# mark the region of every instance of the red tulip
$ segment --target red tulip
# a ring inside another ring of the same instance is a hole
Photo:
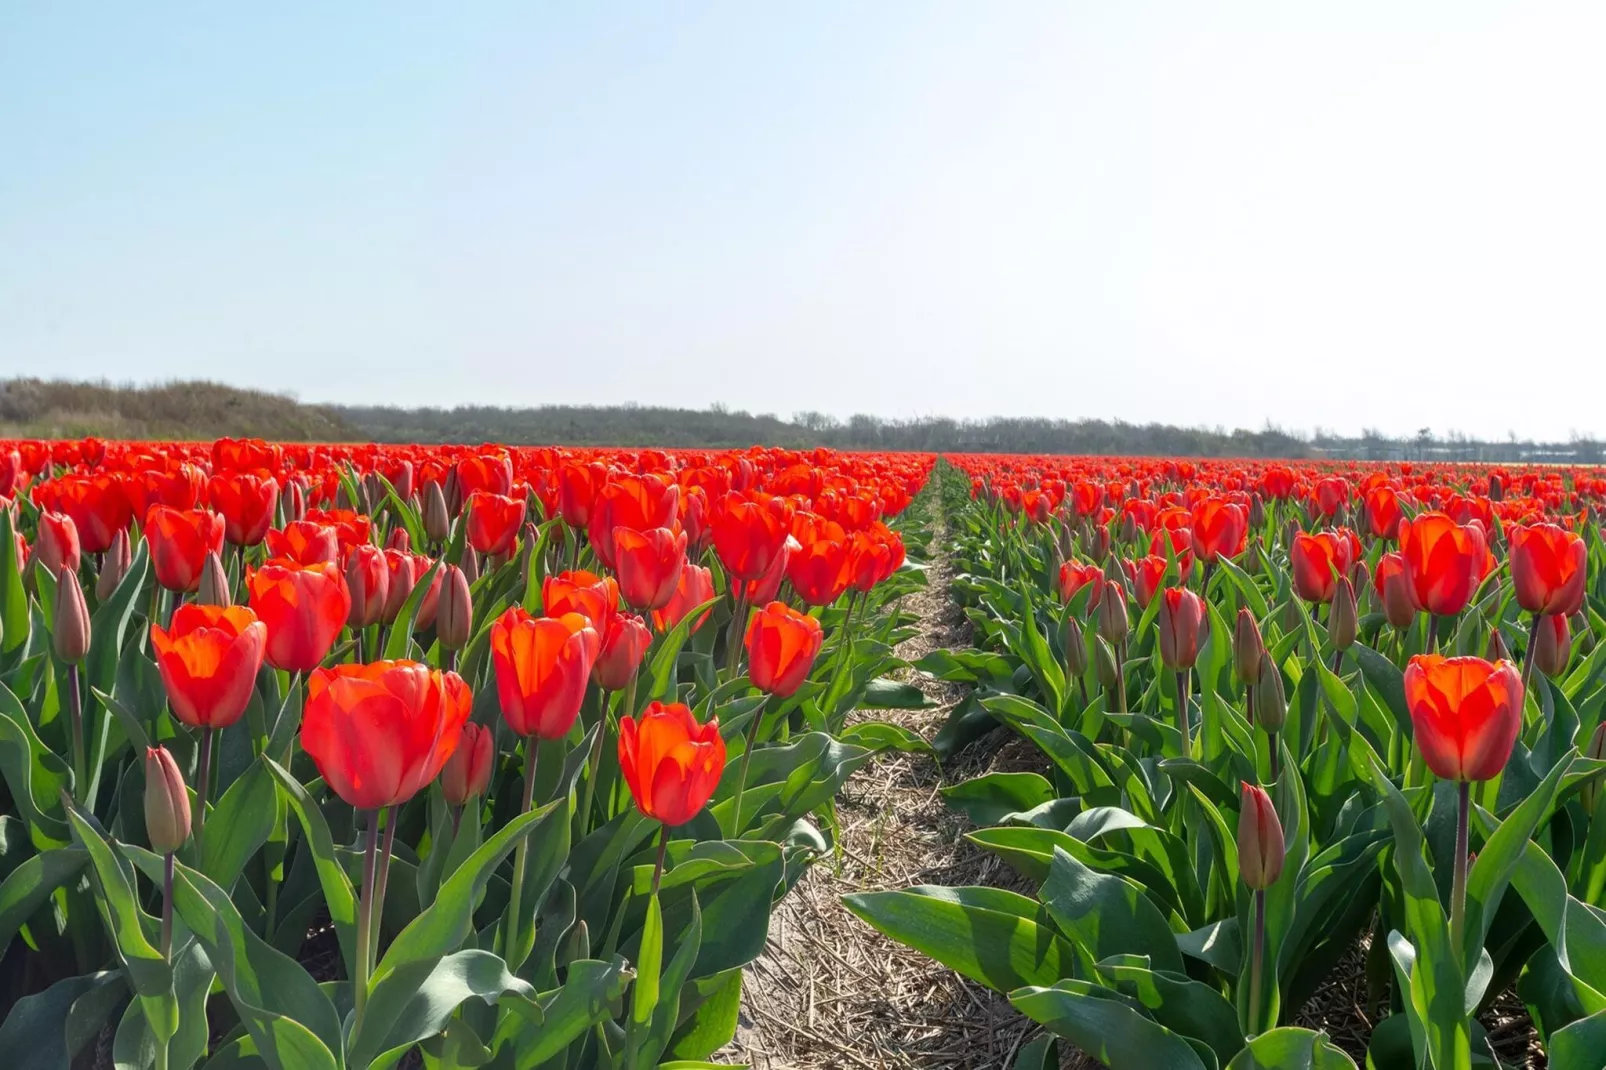
[[[50,573],[53,578],[58,578],[63,568],[74,572],[78,571],[81,561],[81,549],[76,526],[70,515],[42,509],[38,519],[38,530],[33,551],[33,558],[39,567]]]
[[[300,741],[325,781],[340,798],[361,811],[405,803],[437,776],[459,745],[462,729],[472,709],[472,694],[467,684],[454,672],[440,672],[417,662],[403,660],[343,665],[313,671],[309,678]]]
[[[613,529],[615,563],[618,573],[619,588],[624,601],[638,610],[662,609],[673,598],[682,570],[686,563],[686,535],[666,528],[639,531],[619,525]]]
[[[265,652],[266,627],[249,608],[185,604],[176,610],[169,628],[151,625],[150,643],[175,717],[193,727],[225,728],[239,720],[249,704]]]
[[[527,504],[525,500],[476,490],[465,501],[464,509],[467,519],[467,541],[473,549],[483,554],[506,555],[512,551],[526,516]]]
[[[1577,534],[1554,524],[1545,523],[1528,526],[1515,525],[1510,528],[1510,562],[1516,599],[1522,608],[1531,613],[1545,615],[1572,615],[1583,606],[1587,576],[1587,550],[1583,539]]]
[[[35,499],[44,509],[65,513],[72,518],[83,552],[94,554],[102,553],[109,548],[116,532],[128,528],[132,518],[132,508],[120,478],[104,474],[87,476],[66,476],[36,488]]]
[[[1146,610],[1159,589],[1169,565],[1168,559],[1159,555],[1149,555],[1136,561],[1123,563],[1130,579],[1134,594],[1140,609]]]
[[[1393,488],[1385,485],[1375,487],[1367,492],[1364,499],[1368,524],[1374,537],[1390,540],[1397,539],[1404,514],[1400,494]]]
[[[626,715],[620,719],[619,760],[624,779],[640,812],[671,827],[684,824],[694,818],[715,792],[724,769],[726,748],[715,717],[700,726],[685,704],[652,702],[638,719]]]
[[[291,559],[303,564],[330,562],[339,563],[341,559],[341,545],[338,528],[313,521],[299,520],[288,522],[282,530],[269,530],[265,536],[268,556]]]
[[[750,619],[744,643],[749,655],[749,676],[755,686],[761,690],[780,697],[791,696],[806,679],[823,644],[823,629],[818,619],[799,612],[779,602],[772,602]]]
[[[1314,534],[1301,531],[1295,535],[1291,549],[1291,563],[1294,588],[1299,597],[1310,602],[1324,603],[1332,600],[1339,575],[1347,573],[1353,559],[1351,545],[1340,531],[1330,530]]]
[[[267,628],[266,662],[273,667],[293,672],[309,672],[325,658],[349,616],[352,598],[339,568],[331,563],[310,566],[270,559],[262,568],[249,572],[247,579],[250,607]]]
[[[635,677],[652,640],[652,634],[642,617],[630,614],[614,614],[609,617],[602,636],[599,652],[592,671],[592,678],[601,688],[611,691],[624,690]]]
[[[851,578],[851,544],[844,538],[824,538],[800,543],[799,549],[787,557],[787,575],[800,598],[808,605],[823,606],[834,604],[848,588]]]
[[[542,587],[542,608],[546,615],[555,617],[570,613],[578,613],[590,619],[600,634],[607,626],[613,615],[619,609],[620,595],[617,581],[612,577],[600,577],[586,570],[574,570],[544,577]]]
[[[488,786],[494,764],[494,731],[475,723],[467,722],[462,727],[458,745],[441,769],[440,778],[444,798],[449,806],[463,806],[471,799],[482,795]]]
[[[599,463],[583,464],[571,462],[563,464],[559,470],[559,509],[565,523],[570,527],[577,530],[586,528],[589,520],[592,505],[606,478],[606,471]]]
[[[1470,601],[1488,566],[1489,553],[1483,528],[1477,524],[1460,525],[1443,513],[1429,512],[1401,524],[1400,551],[1406,560],[1409,577],[1419,602],[1430,614],[1451,615],[1461,612]]]
[[[384,621],[388,605],[390,572],[384,550],[370,544],[353,547],[347,558],[344,574],[351,600],[351,607],[348,622],[353,628],[364,628]],[[333,532],[334,529],[325,527],[321,530]]]
[[[729,574],[740,580],[756,580],[763,576],[781,551],[791,527],[791,506],[782,499],[752,500],[742,493],[731,491],[715,504],[710,519],[713,543],[717,554]]]
[[[1085,607],[1088,612],[1096,610],[1103,592],[1105,578],[1101,568],[1092,564],[1083,564],[1068,560],[1061,565],[1058,575],[1058,585],[1061,601],[1068,603],[1085,586],[1092,587]]]
[[[269,475],[237,470],[226,475],[214,475],[208,483],[208,496],[211,506],[225,517],[227,542],[239,546],[253,546],[262,542],[272,522],[279,489],[277,481]]]
[[[1484,781],[1499,775],[1506,765],[1521,727],[1524,689],[1518,670],[1508,660],[1491,663],[1476,657],[1445,657],[1438,655],[1419,655],[1412,657],[1404,675],[1405,696],[1412,718],[1415,740],[1428,767],[1443,780]]]
[[[774,559],[765,574],[758,579],[744,583],[741,587],[744,601],[749,605],[759,605],[774,600],[778,595],[787,572],[792,553],[800,547],[796,539],[789,535],[783,544],[782,552]]]
[[[516,734],[554,740],[566,735],[578,715],[592,667],[600,648],[600,638],[588,618],[574,612],[558,617],[533,617],[515,605],[495,621],[490,632],[491,653],[503,715]]]
[[[1164,558],[1168,549],[1178,563],[1180,576],[1186,577],[1191,574],[1193,567],[1193,549],[1194,541],[1191,531],[1186,527],[1167,528],[1163,527],[1153,531],[1150,542],[1150,555]]]
[[[1160,633],[1159,641],[1162,663],[1166,668],[1174,671],[1192,668],[1197,660],[1200,632],[1204,619],[1204,604],[1199,595],[1186,588],[1170,587],[1160,593],[1161,600],[1158,618]]]
[[[145,522],[145,533],[157,582],[165,589],[189,593],[197,588],[208,553],[222,553],[226,524],[219,514],[204,510],[184,511],[157,504],[150,509]]]
[[[1409,628],[1422,608],[1417,601],[1415,589],[1410,580],[1409,567],[1403,555],[1397,551],[1381,555],[1374,577],[1374,584],[1383,606],[1385,615],[1391,625],[1397,629]]]
[[[867,592],[892,576],[903,565],[905,553],[901,538],[877,520],[869,528],[852,533],[852,576],[851,585],[856,591]]]
[[[462,458],[455,469],[462,492],[467,497],[483,492],[499,496],[507,496],[512,492],[514,474],[511,457],[505,452]]]
[[[661,633],[671,630],[691,611],[714,598],[711,568],[687,564],[683,569],[674,597],[661,609],[652,610],[651,615],[654,629]],[[694,633],[706,622],[712,611],[705,610],[689,628],[689,633]]]
[[[1337,514],[1348,502],[1351,496],[1351,487],[1347,480],[1334,476],[1322,479],[1316,484],[1315,499],[1318,511],[1323,517],[1331,517]]]
[[[665,477],[650,473],[642,476],[625,476],[601,488],[592,506],[587,529],[593,550],[604,565],[610,568],[615,568],[613,530],[617,527],[625,527],[640,531],[662,528],[673,528],[677,521],[680,487]]]
[[[1217,498],[1209,498],[1194,507],[1191,521],[1192,547],[1197,556],[1207,562],[1215,562],[1220,556],[1235,557],[1246,549],[1248,526],[1247,514],[1242,506]]]

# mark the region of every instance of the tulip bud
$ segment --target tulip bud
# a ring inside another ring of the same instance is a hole
[[[1240,875],[1245,885],[1252,890],[1262,891],[1276,883],[1282,873],[1286,851],[1282,827],[1269,795],[1260,787],[1243,782],[1237,840]]]
[[[1584,752],[1584,757],[1598,761],[1606,761],[1606,720],[1596,727]],[[1581,801],[1586,811],[1593,816],[1601,793],[1601,781],[1597,778],[1586,781],[1580,793]]]
[[[455,466],[448,471],[445,480],[443,490],[443,499],[449,516],[454,517],[460,515],[465,496]]]
[[[532,563],[537,564],[535,557],[539,539],[538,530],[535,524],[527,521],[523,527],[519,543],[520,573],[520,583],[525,589],[529,587]],[[560,547],[567,534],[567,528],[563,525],[557,525],[553,531],[554,540]]]
[[[1119,646],[1126,639],[1129,629],[1125,592],[1120,583],[1107,583],[1100,603],[1098,613],[1099,617],[1098,626],[1100,635],[1113,646]]]
[[[1269,733],[1280,732],[1286,722],[1287,708],[1281,675],[1269,652],[1262,652],[1259,671],[1255,689],[1255,718],[1259,725]]]
[[[1597,640],[1593,630],[1590,626],[1587,615],[1581,610],[1570,618],[1569,623],[1571,631],[1575,638],[1575,647],[1580,657],[1588,657],[1595,648]]]
[[[147,747],[145,762],[145,790],[144,803],[147,838],[153,851],[164,855],[177,851],[189,838],[191,827],[191,805],[183,777],[172,756],[165,747]]]
[[[480,566],[479,555],[470,548],[466,548],[461,560],[460,565],[469,584],[475,583],[480,577]]]
[[[1299,530],[1299,524],[1295,518],[1289,517],[1285,523],[1282,532],[1282,546],[1286,549],[1293,547],[1295,537]]]
[[[592,670],[592,680],[606,691],[624,691],[636,676],[652,640],[652,633],[640,616],[616,612],[610,616],[603,635],[600,649]],[[627,714],[635,710],[625,710]]]
[[[1120,684],[1120,673],[1112,646],[1101,636],[1097,636],[1095,643],[1095,660],[1098,677],[1102,688],[1110,694],[1116,692]]]
[[[64,664],[75,665],[82,661],[90,647],[91,637],[89,612],[77,573],[64,569],[59,577],[56,591],[53,639],[56,656]]]
[[[386,501],[386,490],[377,472],[369,471],[362,477],[361,488],[370,512],[374,512]]]
[[[444,567],[435,624],[437,636],[442,646],[449,650],[462,650],[471,637],[473,611],[469,585],[461,568],[449,565]]]
[[[1234,638],[1234,666],[1240,682],[1246,686],[1253,686],[1259,677],[1261,658],[1264,652],[1264,646],[1258,624],[1252,612],[1246,607],[1241,607],[1237,617]]]
[[[444,800],[451,806],[462,806],[470,799],[482,795],[488,785],[494,763],[494,731],[471,721],[463,726],[457,748],[442,768],[440,776]]]
[[[280,503],[283,509],[285,522],[288,523],[304,519],[306,512],[306,500],[304,488],[298,480],[292,479],[287,482],[280,495]]]
[[[1242,566],[1245,571],[1252,573],[1260,571],[1262,567],[1262,544],[1258,535],[1249,541],[1242,559]]]
[[[1129,513],[1124,516],[1120,530],[1120,538],[1123,543],[1131,543],[1137,539],[1138,531],[1134,517]]]
[[[1534,665],[1542,673],[1551,679],[1564,673],[1571,656],[1571,638],[1567,617],[1560,615],[1550,615],[1541,618],[1535,637]]]
[[[1257,529],[1264,526],[1266,518],[1265,507],[1262,499],[1259,494],[1251,494],[1248,516],[1248,522],[1251,527]]]
[[[96,585],[97,600],[102,603],[110,599],[126,574],[131,564],[131,549],[127,531],[121,529],[116,532],[108,549],[103,557]]]
[[[1090,555],[1095,562],[1101,563],[1108,557],[1111,547],[1111,536],[1108,528],[1099,524],[1095,529],[1093,542],[1089,549]]]
[[[1289,599],[1284,605],[1282,612],[1282,629],[1285,634],[1300,630],[1304,627],[1305,623],[1304,609],[1301,600],[1296,596]]]
[[[1384,614],[1389,623],[1397,630],[1407,629],[1414,623],[1418,609],[1409,577],[1404,572],[1396,572],[1386,575],[1383,584],[1382,598]]]
[[[445,498],[440,483],[431,482],[425,485],[423,512],[423,523],[426,534],[433,543],[444,543],[450,536],[450,519]]]
[[[1348,577],[1340,575],[1337,579],[1328,622],[1328,635],[1333,648],[1341,652],[1345,651],[1355,642],[1358,631],[1358,617],[1354,589]]]
[[[405,528],[398,525],[391,530],[386,541],[386,548],[400,550],[404,552],[410,552],[412,548],[409,533]]]
[[[1502,501],[1504,496],[1504,488],[1502,478],[1497,474],[1491,474],[1489,481],[1489,487],[1487,496],[1491,502],[1495,502]]]
[[[1191,669],[1195,664],[1200,643],[1200,629],[1204,614],[1202,599],[1190,589],[1173,587],[1160,592],[1159,629],[1159,645],[1162,663],[1168,669],[1174,671]]]
[[[354,628],[364,628],[380,622],[384,619],[389,596],[390,577],[383,551],[369,543],[352,547],[347,559],[345,579],[352,600],[347,622]]]
[[[228,575],[219,555],[214,551],[208,553],[200,576],[196,599],[198,604],[225,607],[230,607],[233,603],[229,585]]]
[[[1484,658],[1492,663],[1504,660],[1509,662],[1512,658],[1509,649],[1499,628],[1495,627],[1491,631]]]
[[[1084,675],[1088,665],[1086,648],[1083,631],[1079,622],[1073,615],[1066,619],[1063,636],[1067,674],[1072,677],[1080,677]]]

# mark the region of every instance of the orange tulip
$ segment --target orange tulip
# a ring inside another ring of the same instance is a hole
[[[619,607],[620,594],[617,581],[611,577],[600,577],[586,570],[574,570],[546,576],[542,584],[542,607],[546,615],[556,617],[569,613],[578,613],[590,619],[600,634]]]
[[[567,733],[578,715],[592,667],[600,649],[600,638],[589,619],[575,612],[558,617],[533,617],[516,605],[501,615],[491,627],[490,646],[503,716],[518,735],[557,740]]]
[[[1404,629],[1411,625],[1421,608],[1409,576],[1409,567],[1403,555],[1398,552],[1389,552],[1380,557],[1374,577],[1374,584],[1384,609],[1387,620],[1395,629]]]
[[[686,536],[684,532],[677,533],[666,527],[641,531],[617,525],[612,532],[620,593],[627,604],[638,610],[662,609],[673,598],[686,562]]]
[[[249,605],[267,629],[266,662],[273,667],[293,672],[306,672],[318,667],[348,619],[352,598],[339,568],[331,563],[306,566],[271,558],[263,567],[247,574]]]
[[[264,660],[267,628],[249,608],[187,604],[178,608],[168,629],[153,624],[150,630],[151,646],[174,714],[181,722],[196,727],[224,728],[236,722],[249,705],[258,671]]]
[[[610,616],[603,632],[599,652],[593,667],[592,680],[605,690],[615,691],[624,690],[635,677],[653,638],[642,617],[630,614],[616,614]]]
[[[638,720],[630,716],[621,717],[618,756],[624,779],[640,812],[669,826],[682,825],[694,818],[715,792],[724,769],[726,749],[716,717],[699,726],[689,708],[683,704],[652,702]]]
[[[208,498],[213,509],[222,514],[226,522],[226,538],[231,545],[253,546],[262,542],[272,522],[279,489],[277,481],[267,474],[235,470],[225,475],[214,475],[208,483]]]
[[[1428,767],[1442,779],[1460,781],[1484,781],[1499,775],[1508,761],[1521,727],[1524,690],[1519,671],[1508,661],[1489,662],[1477,657],[1445,657],[1438,655],[1419,655],[1412,657],[1404,675],[1405,698],[1412,718],[1415,740]]]
[[[459,745],[461,733],[472,707],[472,691],[455,672],[440,672],[417,662],[400,660],[344,665],[313,671],[308,679],[301,743],[327,784],[340,798],[361,811],[405,803],[437,776]]]
[[[732,491],[723,496],[711,509],[710,527],[715,550],[728,573],[738,579],[749,581],[761,578],[782,549],[791,527],[792,508],[784,499],[753,500],[743,493]]]
[[[712,599],[715,595],[710,568],[688,564],[683,569],[674,597],[663,608],[654,610],[650,613],[654,629],[661,633],[674,628],[692,610]],[[713,610],[705,610],[689,628],[689,633],[695,633],[707,620]]]
[[[488,785],[494,766],[494,731],[469,721],[462,726],[458,746],[444,764],[440,775],[443,795],[449,806],[462,806],[470,799],[482,795]]]
[[[466,500],[464,506],[466,516],[468,544],[475,550],[483,554],[506,555],[513,549],[526,516],[527,504],[525,500],[476,490]]]
[[[771,602],[760,612],[754,614],[748,626],[745,643],[749,656],[749,677],[758,689],[780,697],[791,696],[807,677],[823,644],[823,629],[818,619],[799,612],[780,602]]]
[[[787,559],[787,575],[800,598],[807,604],[817,606],[832,605],[847,589],[851,579],[851,547],[845,536],[841,538],[824,538],[801,543],[800,548]]]
[[[1202,560],[1213,563],[1222,555],[1232,558],[1243,552],[1247,544],[1248,522],[1247,513],[1241,505],[1216,498],[1208,498],[1193,508],[1191,526],[1193,552]]]
[[[1483,528],[1477,523],[1461,525],[1443,513],[1426,512],[1400,525],[1400,547],[1418,603],[1431,613],[1452,616],[1466,608],[1487,570],[1489,553]]]
[[[197,588],[208,553],[222,553],[226,524],[219,514],[204,510],[181,510],[157,504],[147,514],[144,529],[157,582],[167,590],[189,593]]]
[[[302,564],[314,564],[324,562],[339,562],[341,558],[341,546],[338,528],[314,521],[299,520],[288,522],[282,530],[269,530],[265,536],[268,555],[297,561]]]
[[[1294,537],[1290,556],[1294,589],[1299,596],[1306,601],[1321,603],[1330,602],[1334,595],[1338,576],[1347,573],[1353,560],[1352,547],[1341,531],[1330,530],[1314,534],[1299,531]]]
[[[1545,615],[1573,615],[1583,606],[1587,573],[1587,549],[1582,537],[1555,524],[1544,523],[1526,526],[1514,525],[1510,530],[1510,562],[1516,599],[1522,608],[1531,613]]]

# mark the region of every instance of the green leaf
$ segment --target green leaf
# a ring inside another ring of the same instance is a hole
[[[1603,1054],[1606,1050],[1606,1012],[1599,1012],[1586,1018],[1576,1021],[1553,1033],[1549,1039],[1548,1052],[1551,1070],[1599,1070]]]
[[[374,1019],[384,1032],[365,1030],[371,1039],[358,1048],[358,1037],[353,1037],[348,1062],[351,1067],[366,1066],[372,1049],[383,1053],[374,1058],[381,1065],[398,1058],[419,1041],[442,1031],[465,1002],[476,997],[492,1006],[508,992],[531,998],[535,993],[528,983],[509,973],[501,957],[486,951],[471,949],[448,955],[435,962],[414,985],[411,997],[395,1008],[371,1002],[369,1010],[375,1012],[373,1019],[365,1016],[364,1025]]]
[[[168,1065],[175,1068],[193,1066],[206,1051],[209,1029],[206,1013],[206,1002],[215,974],[200,942],[186,937],[183,947],[174,950],[174,983],[178,1014],[178,1030],[168,1043]],[[149,1020],[139,1001],[133,1001],[128,1007],[114,1038],[113,1059],[117,1066],[143,1066],[154,1059],[160,1041],[151,1029]]]
[[[1328,1041],[1326,1034],[1302,1028],[1284,1027],[1271,1030],[1256,1037],[1226,1066],[1225,1070],[1356,1070],[1356,1065],[1350,1057]]]
[[[1191,979],[1184,974],[1150,970],[1148,960],[1140,956],[1117,956],[1098,963],[1096,969],[1101,980],[1112,989],[1136,1001],[1160,1024],[1185,1037],[1205,1042],[1222,1061],[1231,1059],[1243,1048],[1245,1039],[1238,1023],[1236,1009],[1217,989]]]
[[[505,1012],[500,1017],[492,1046],[495,1050],[511,1045],[516,1070],[533,1070],[568,1049],[570,1045],[599,1023],[611,1018],[610,1007],[621,999],[633,975],[622,959],[615,957],[611,962],[583,959],[569,963],[567,979],[560,989],[539,995],[533,1000],[511,997],[504,1001]]]
[[[1115,1070],[1216,1070],[1217,1060],[1203,1045],[1197,1047],[1147,1016],[1136,1002],[1104,987],[1084,981],[1066,979],[1051,987],[1025,987],[1009,993],[1010,1002],[1026,1016],[1073,1042],[1076,1046]]]
[[[1538,788],[1519,805],[1487,840],[1473,862],[1468,873],[1464,940],[1462,953],[1466,961],[1474,961],[1484,942],[1510,878],[1542,817],[1549,812],[1559,786],[1571,763],[1565,758],[1556,764]]]
[[[699,1000],[689,1016],[679,1026],[671,1042],[668,1054],[679,1059],[702,1059],[714,1053],[734,1039],[739,1021],[743,972],[739,967],[721,972],[711,977],[693,980],[690,989]]]
[[[651,1019],[659,998],[660,975],[663,953],[663,922],[661,902],[655,893],[649,900],[637,960],[637,976],[633,991],[631,1025],[633,1030],[643,1028]]]
[[[1237,565],[1223,555],[1218,558],[1217,563],[1220,568],[1229,578],[1258,622],[1265,622],[1271,613],[1263,594],[1254,580]]]
[[[1173,933],[1163,914],[1136,883],[1119,876],[1097,873],[1058,846],[1039,898],[1062,932],[1083,950],[1089,963],[1097,963],[1113,955],[1134,954],[1147,956],[1159,969],[1184,972],[1184,964]]]
[[[1049,984],[1070,973],[1076,952],[1055,931],[1047,910],[1040,904],[1016,893],[985,887],[919,886],[907,889],[849,894],[842,899],[850,911],[884,934],[919,951],[975,981],[1003,993],[1029,984]]]
[[[869,681],[859,701],[859,707],[869,709],[902,709],[907,710],[931,708],[939,705],[913,684],[893,680],[887,677],[879,677]]]
[[[836,735],[840,742],[866,749],[874,753],[890,750],[906,753],[931,753],[931,744],[911,729],[887,722],[877,721],[862,721],[856,723]]]
[[[243,775],[231,784],[208,815],[200,868],[209,878],[226,888],[231,886],[249,861],[272,834],[278,813],[279,799],[274,779],[263,763],[266,759],[251,763]]]
[[[1412,739],[1412,722],[1404,694],[1403,673],[1393,662],[1365,644],[1355,643],[1349,650],[1348,655],[1353,658],[1359,667],[1368,687],[1381,698],[1393,716],[1398,729],[1406,740]]]
[[[691,626],[701,619],[703,613],[721,600],[717,596],[696,607],[682,618],[662,639],[648,667],[644,701],[671,701],[675,700],[678,659],[680,652],[690,633]]]
[[[157,939],[157,920],[144,913],[138,902],[133,871],[114,851],[103,833],[73,807],[67,811],[75,836],[88,853],[98,887],[97,904],[135,991],[147,1000],[171,998],[173,981],[171,968],[153,941]]]
[[[18,1000],[0,1021],[0,1064],[11,1070],[63,1070],[97,1035],[100,1026],[128,996],[122,970],[110,970],[60,980],[45,990]]]
[[[0,947],[9,947],[12,938],[40,906],[46,902],[55,890],[72,880],[89,862],[88,852],[78,847],[52,849],[28,858],[15,868],[0,885]]]
[[[60,799],[72,780],[67,765],[40,740],[26,711],[16,696],[0,683],[0,770],[21,817],[26,821],[33,844],[40,851],[67,845],[72,837],[69,828],[61,813]]]
[[[12,510],[0,508],[0,652],[9,654],[21,647],[29,637],[30,625],[27,594],[21,575],[21,563],[17,555]]]
[[[1008,815],[1030,810],[1054,800],[1056,793],[1046,778],[1034,772],[994,772],[940,789],[940,793],[949,805],[965,813],[974,825],[983,826],[1000,824]]]
[[[338,859],[329,829],[321,811],[300,782],[290,773],[271,759],[263,758],[264,762],[301,824],[314,863],[326,906],[336,931],[348,977],[355,976],[357,900],[353,887]]]

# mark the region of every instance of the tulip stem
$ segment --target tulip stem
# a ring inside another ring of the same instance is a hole
[[[371,944],[374,956],[377,960],[381,941],[384,904],[388,881],[388,871],[392,855],[399,809],[395,806],[376,812],[376,821],[382,815],[385,820],[385,828],[375,880],[375,902],[373,911]]]
[[[1470,782],[1462,780],[1458,785],[1458,807],[1453,881],[1451,897],[1451,935],[1454,954],[1464,962],[1462,945],[1464,936],[1469,856]]]
[[[520,924],[522,889],[527,861],[529,837],[521,837],[515,853],[514,870],[505,924],[505,941],[504,956],[510,970],[516,970],[523,960],[515,955]],[[538,752],[537,736],[532,735],[525,738],[525,774],[521,808],[518,816],[529,812],[532,802]]]
[[[79,666],[75,663],[68,666],[68,704],[72,737],[72,752],[74,779],[74,790],[77,802],[82,803],[87,796],[88,788],[87,758],[83,720]]]
[[[1279,734],[1276,730],[1268,732],[1271,781],[1275,784],[1280,774],[1280,757]]]
[[[194,837],[197,857],[200,858],[205,821],[205,815],[210,783],[214,730],[210,725],[202,728],[202,738],[199,771],[197,780],[196,801],[193,824]]]
[[[665,823],[661,828],[651,889],[652,896],[656,897],[659,892],[665,862],[666,852],[670,837],[670,826]]]
[[[174,853],[170,851],[165,853],[161,930],[161,953],[164,960],[171,962],[171,952],[173,920]]]
[[[1522,676],[1523,694],[1527,695],[1530,684],[1533,666],[1543,618],[1539,613],[1533,613],[1532,617],[1527,647],[1524,653]]]
[[[757,741],[759,727],[768,706],[768,700],[754,711],[752,720],[749,724],[736,787],[734,795],[731,822],[727,835],[731,838],[738,838],[742,831],[742,815],[743,801],[751,757]]]
[[[1253,728],[1255,724],[1255,709],[1254,686],[1252,683],[1245,686],[1245,693],[1246,715],[1249,726]]]
[[[1250,1008],[1247,1032],[1258,1036],[1260,1023],[1263,971],[1264,967],[1266,924],[1265,915],[1266,910],[1264,889],[1258,889],[1253,892],[1254,930],[1250,982]]]
[[[739,666],[747,613],[747,603],[745,595],[745,581],[733,579],[734,583],[741,585],[736,589],[743,592],[736,595],[732,616],[727,637],[727,672],[734,679]]]
[[[372,952],[372,922],[374,907],[378,836],[378,810],[368,811],[369,820],[364,853],[364,870],[356,938],[357,942],[353,1002],[354,1007],[353,1036],[359,1032],[367,1002]]]
[[[1190,754],[1190,714],[1189,707],[1190,671],[1186,669],[1176,670],[1175,678],[1178,701],[1179,720],[1182,742],[1182,757],[1187,758]]]

